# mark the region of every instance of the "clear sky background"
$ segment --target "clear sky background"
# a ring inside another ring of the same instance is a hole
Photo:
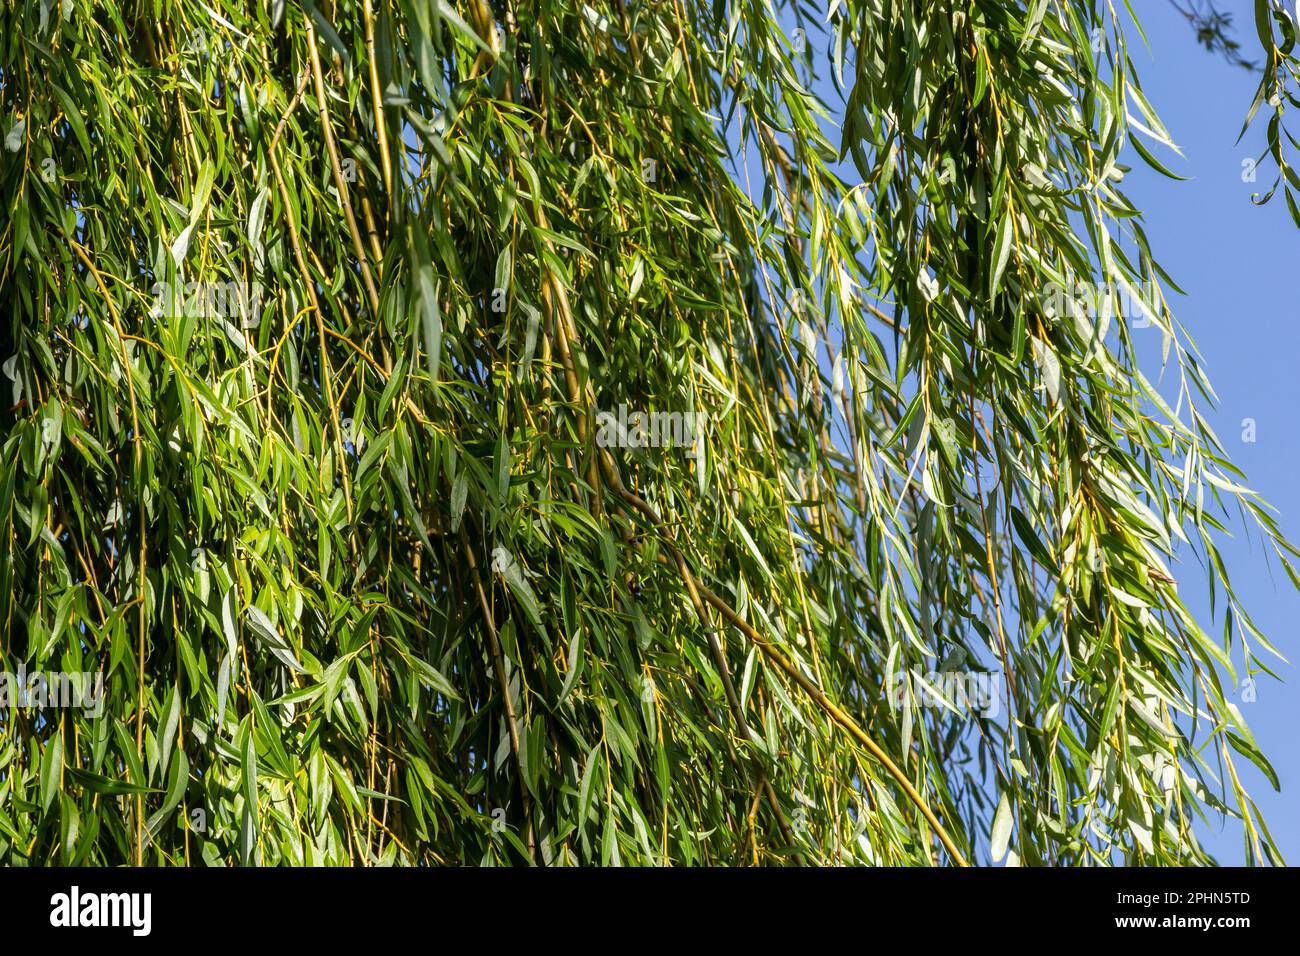
[[[1280,190],[1266,207],[1252,204],[1251,193],[1266,194],[1276,174],[1271,160],[1260,165],[1255,183],[1243,182],[1243,159],[1258,159],[1265,149],[1264,122],[1236,142],[1260,77],[1200,48],[1189,25],[1167,0],[1145,0],[1135,5],[1151,45],[1147,50],[1130,30],[1130,51],[1145,91],[1184,157],[1161,150],[1158,157],[1188,182],[1175,182],[1148,169],[1130,150],[1131,173],[1125,180],[1126,193],[1144,213],[1153,253],[1188,296],[1171,295],[1171,307],[1201,351],[1221,404],[1207,417],[1235,463],[1245,471],[1253,488],[1280,511],[1280,525],[1291,541],[1300,536],[1300,376],[1296,375],[1300,354],[1300,237]],[[1245,760],[1235,762],[1289,865],[1300,865],[1300,710],[1294,665],[1274,667],[1287,683],[1260,676],[1255,703],[1236,701],[1281,780],[1282,794],[1275,793],[1263,775]],[[1238,521],[1221,549],[1237,593],[1259,627],[1291,663],[1300,660],[1300,599],[1276,561],[1267,561],[1257,535],[1247,539]],[[1222,827],[1201,827],[1202,840],[1224,865],[1244,863],[1240,822],[1230,821]],[[1221,618],[1211,627],[1206,588],[1196,566],[1185,562],[1179,570],[1180,592],[1210,634],[1222,634]],[[1234,36],[1247,59],[1259,59],[1251,3],[1246,0],[1219,0],[1219,9],[1235,15]],[[1243,419],[1255,419],[1256,442],[1243,441]],[[1292,119],[1291,130],[1300,139],[1300,128]]]

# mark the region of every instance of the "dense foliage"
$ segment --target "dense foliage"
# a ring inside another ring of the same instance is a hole
[[[741,0],[301,0],[10,0],[0,18],[0,286],[4,408],[0,418],[0,657],[8,673],[73,674],[83,707],[12,698],[0,715],[0,861],[10,864],[947,863],[1211,863],[1194,834],[1201,814],[1239,816],[1250,860],[1279,858],[1235,767],[1266,763],[1233,701],[1240,678],[1266,670],[1268,643],[1235,597],[1214,541],[1240,510],[1290,571],[1294,555],[1201,416],[1212,395],[1122,183],[1127,162],[1172,145],[1128,58],[1133,14],[1092,0],[831,0],[828,6]],[[1300,189],[1278,132],[1297,79],[1293,12],[1259,0],[1260,95],[1287,204]],[[1177,544],[1203,563],[1222,625],[1196,621],[1179,596]],[[988,676],[1002,707],[934,706],[932,673]]]

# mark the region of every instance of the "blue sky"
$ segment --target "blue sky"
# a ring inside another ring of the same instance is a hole
[[[1171,306],[1198,346],[1221,404],[1207,417],[1237,465],[1246,471],[1252,487],[1280,511],[1280,525],[1293,541],[1300,533],[1300,419],[1300,384],[1295,371],[1300,354],[1300,297],[1296,289],[1300,236],[1279,192],[1267,206],[1254,206],[1251,193],[1266,194],[1276,174],[1271,161],[1259,165],[1256,183],[1243,182],[1243,160],[1258,158],[1265,147],[1263,122],[1236,143],[1259,77],[1198,47],[1192,30],[1169,2],[1146,2],[1137,6],[1151,46],[1146,50],[1131,32],[1131,53],[1146,92],[1184,156],[1161,152],[1160,159],[1189,182],[1173,182],[1137,162],[1124,184],[1128,195],[1143,212],[1153,252],[1188,296],[1171,298]],[[1253,766],[1238,760],[1242,781],[1255,797],[1288,863],[1300,863],[1300,706],[1294,692],[1294,667],[1280,666],[1285,685],[1265,676],[1258,680],[1256,702],[1237,702],[1278,774],[1283,788],[1279,795]],[[1300,621],[1300,599],[1276,561],[1266,561],[1258,537],[1246,538],[1237,522],[1222,551],[1236,590],[1259,627],[1291,662],[1297,661],[1296,621]],[[1232,820],[1222,827],[1202,827],[1202,839],[1223,864],[1244,863],[1240,823]],[[1222,0],[1220,9],[1236,13],[1235,36],[1248,60],[1258,43],[1249,2]],[[1180,591],[1211,634],[1223,631],[1210,625],[1204,578],[1184,566]],[[1255,419],[1255,442],[1243,441],[1243,419]]]

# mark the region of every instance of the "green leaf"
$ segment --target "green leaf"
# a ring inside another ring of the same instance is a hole
[[[1006,854],[1010,838],[1014,824],[1014,820],[1007,791],[1003,791],[1000,797],[997,809],[992,823],[990,852],[993,862],[1000,862]]]
[[[438,381],[441,358],[442,322],[437,290],[433,281],[432,268],[426,265],[419,269],[419,281],[424,351],[429,374],[434,381]]]
[[[990,299],[996,298],[1000,285],[1002,275],[1007,265],[1013,244],[1013,227],[1012,214],[1009,210],[1002,218],[998,230],[993,253],[993,266],[990,276],[990,282],[989,293]]]
[[[1258,749],[1249,741],[1237,734],[1228,731],[1226,736],[1229,743],[1237,752],[1251,761],[1264,775],[1275,791],[1281,792],[1280,782],[1276,772],[1270,763]]]
[[[41,763],[40,782],[40,798],[42,811],[47,811],[60,789],[60,782],[63,770],[63,739],[61,731],[54,734],[44,749]]]
[[[1013,525],[1019,538],[1034,559],[1050,571],[1054,571],[1056,563],[1046,546],[1038,535],[1030,521],[1014,504],[1011,508],[1011,517]]]

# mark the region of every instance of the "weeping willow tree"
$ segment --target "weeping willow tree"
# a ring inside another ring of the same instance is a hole
[[[833,0],[827,5],[685,0],[376,0],[251,4],[227,0],[10,0],[0,18],[1,295],[0,614],[0,860],[7,864],[966,864],[1209,864],[1200,821],[1238,820],[1249,862],[1281,862],[1241,776],[1249,762],[1276,780],[1235,703],[1239,680],[1268,671],[1271,646],[1236,599],[1216,543],[1238,518],[1255,527],[1293,581],[1295,554],[1205,421],[1211,391],[1123,182],[1127,161],[1152,163],[1172,143],[1134,74],[1132,12],[1089,0]],[[1291,11],[1259,0],[1259,111],[1291,214],[1300,189],[1279,135],[1297,76]],[[1214,611],[1199,621],[1179,593],[1207,582]],[[993,694],[978,708],[951,675]]]

